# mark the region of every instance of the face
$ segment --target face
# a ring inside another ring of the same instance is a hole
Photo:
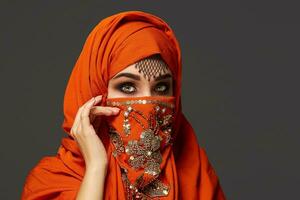
[[[171,72],[169,69],[160,75],[157,73],[154,79],[153,75],[148,81],[147,76],[145,79],[143,72],[139,72],[134,63],[123,70],[118,73],[110,79],[108,87],[108,94],[107,98],[126,97],[154,96],[173,96],[173,81]]]

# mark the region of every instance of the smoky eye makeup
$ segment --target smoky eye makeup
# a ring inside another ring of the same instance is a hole
[[[118,91],[126,94],[131,94],[135,92],[136,92],[137,88],[136,89],[136,84],[134,82],[126,81],[124,82],[123,82],[116,84],[114,88]]]
[[[133,81],[124,81],[117,83],[112,87],[116,90],[121,93],[131,95],[137,92],[138,92],[139,85]],[[154,86],[151,86],[151,90],[155,93],[161,95],[169,94],[171,85],[170,81],[161,81],[159,82],[152,85]]]
[[[156,93],[160,93],[165,94],[169,93],[170,85],[170,83],[168,82],[160,82],[156,84],[155,84],[153,89]]]

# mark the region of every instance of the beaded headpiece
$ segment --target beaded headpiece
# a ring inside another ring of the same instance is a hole
[[[154,78],[163,74],[167,72],[168,70],[168,66],[165,62],[161,57],[160,54],[155,54],[146,58],[142,59],[135,63],[135,69],[136,67],[141,74],[142,72],[144,76],[149,82],[151,77],[153,77]]]

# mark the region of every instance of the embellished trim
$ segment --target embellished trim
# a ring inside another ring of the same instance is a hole
[[[119,135],[113,127],[109,126],[109,134],[111,141],[113,144],[115,148],[112,153],[114,157],[116,157],[120,154],[125,152],[125,150],[123,142]]]
[[[121,171],[123,183],[126,189],[127,197],[128,200],[137,199],[146,200],[150,200],[155,197],[163,197],[168,196],[170,190],[170,186],[164,183],[158,178],[155,179],[150,183],[143,188],[141,188],[137,187],[142,184],[143,180],[143,175],[139,176],[135,183],[131,184],[127,176],[127,174],[126,170],[121,168],[122,171]]]
[[[160,143],[162,139],[160,136],[154,135],[153,130],[149,129],[142,132],[139,140],[130,140],[125,148],[125,152],[130,156],[128,162],[133,169],[138,169],[142,167],[145,169],[145,172],[154,176],[160,173],[160,164],[162,161],[162,156],[159,149],[160,147]]]
[[[141,135],[139,140],[130,140],[127,145],[124,145],[122,140],[118,133],[111,126],[109,135],[113,144],[115,148],[113,151],[113,156],[116,157],[121,154],[125,152],[130,157],[127,161],[130,166],[137,170],[138,169],[143,168],[145,169],[145,173],[149,174],[153,176],[160,174],[160,164],[162,161],[162,156],[160,152],[160,144],[162,137],[154,135],[153,131],[149,130],[143,131]]]
[[[162,162],[161,145],[172,145],[172,129],[174,109],[170,110],[166,108],[173,108],[172,103],[168,103],[157,100],[138,100],[133,100],[120,102],[114,101],[107,101],[107,105],[126,105],[123,115],[124,116],[123,125],[123,131],[122,127],[119,133],[113,126],[109,125],[109,135],[114,148],[112,155],[115,157],[122,156],[129,167],[135,170],[143,169],[143,173],[135,179],[134,183],[130,183],[127,176],[127,171],[124,167],[126,166],[121,167],[122,171],[122,179],[127,191],[127,199],[140,199],[149,200],[153,197],[160,197],[167,196],[169,192],[169,186],[158,179],[161,172],[160,165]],[[132,139],[126,138],[130,135],[131,127],[129,118],[136,122],[141,126],[142,130],[139,135],[139,138],[134,138]],[[153,110],[147,115],[141,111],[134,108],[131,104],[145,104],[148,103],[156,104],[153,108]],[[148,175],[152,176],[151,181],[146,183],[144,179],[144,174],[149,181]],[[128,155],[125,157],[122,155]]]
[[[108,100],[106,101],[108,106],[117,106],[124,105],[141,104],[156,104],[167,107],[172,108],[174,108],[175,107],[173,103],[170,103],[164,102],[160,100],[150,100],[144,99],[140,99],[138,100],[134,100],[118,101],[114,101]]]

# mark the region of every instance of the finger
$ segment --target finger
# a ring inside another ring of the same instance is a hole
[[[102,95],[99,95],[95,97],[95,104],[99,103],[102,99]]]
[[[75,128],[72,127],[70,131],[70,135],[75,139],[75,133],[74,132]]]
[[[104,115],[108,116],[118,114],[120,112],[120,108],[114,107],[98,106],[94,106],[91,110],[91,114],[96,115]]]
[[[75,117],[72,128],[70,132],[71,136],[74,138],[75,138],[74,135],[78,129],[78,128],[80,124],[79,122],[80,122],[81,115],[83,110],[86,105],[90,102],[94,100],[95,101],[94,105],[95,104],[101,101],[102,97],[102,95],[99,95],[94,98],[94,97],[89,100],[79,108]]]
[[[95,101],[91,109],[93,109],[94,106],[100,102],[101,102],[102,98],[102,95],[99,95],[95,97]],[[90,112],[90,114],[91,114],[91,113]],[[90,116],[91,118],[91,115]]]
[[[86,128],[90,126],[91,125],[90,122],[90,110],[92,106],[93,106],[95,102],[95,98],[92,99],[94,100],[92,100],[85,105],[84,106],[81,112],[80,119],[83,127]]]
[[[95,99],[97,98],[93,97],[85,103],[80,107],[78,111],[78,115],[76,116],[77,118],[78,116],[79,120],[82,114],[82,112],[86,107],[87,106],[90,104],[91,104],[97,100]],[[99,101],[99,98],[96,99]]]
[[[89,100],[79,108],[76,114],[73,124],[73,126],[75,129],[76,131],[76,126],[77,128],[80,121],[80,117],[82,113],[83,108],[90,102],[95,98],[92,98]]]
[[[120,112],[120,108],[116,107],[100,106],[93,106],[90,111],[90,123],[94,125],[97,125],[94,122],[97,117],[105,116],[109,116],[118,114]],[[98,121],[100,124],[100,119]]]
[[[119,113],[120,109],[121,108],[116,107],[100,106],[94,106],[93,108],[92,106],[91,113],[99,115],[100,114],[115,114]]]
[[[76,140],[76,136],[78,129],[79,124],[81,123],[79,123],[81,112],[83,107],[80,107],[77,112],[73,123],[72,127],[70,131],[71,136]]]

